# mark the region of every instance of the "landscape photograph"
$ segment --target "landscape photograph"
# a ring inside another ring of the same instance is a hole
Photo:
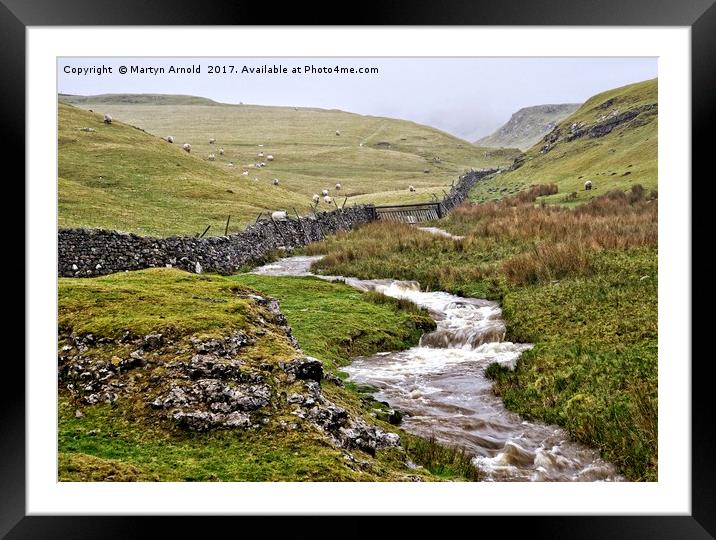
[[[327,58],[58,58],[57,68],[57,481],[67,482],[658,482],[658,69],[653,57]]]

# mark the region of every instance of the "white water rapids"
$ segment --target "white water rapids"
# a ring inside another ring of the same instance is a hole
[[[407,299],[428,310],[437,323],[437,329],[422,336],[418,346],[401,352],[382,352],[370,357],[357,357],[345,370],[353,382],[378,388],[375,398],[406,414],[401,426],[408,432],[425,437],[433,436],[440,442],[465,448],[475,456],[473,460],[484,474],[486,481],[609,481],[622,480],[611,465],[601,460],[596,452],[570,440],[562,428],[526,421],[506,409],[501,399],[493,393],[491,381],[484,376],[484,369],[494,361],[512,370],[521,353],[533,346],[504,341],[505,329],[499,305],[493,301],[459,297],[443,292],[423,292],[415,281],[365,280],[332,276],[315,276],[330,280],[340,280],[361,290],[373,290],[395,298]],[[254,270],[258,274],[281,276],[310,276],[310,265],[321,257],[289,257]]]

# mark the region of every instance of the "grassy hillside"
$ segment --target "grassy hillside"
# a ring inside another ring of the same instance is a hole
[[[108,104],[147,104],[178,105],[220,105],[222,104],[208,98],[186,95],[158,94],[105,94],[85,96],[66,94],[59,94],[59,100],[67,104],[94,106]]]
[[[312,195],[327,188],[341,204],[347,195],[348,203],[425,201],[437,196],[466,169],[509,165],[518,152],[480,148],[433,128],[406,121],[353,114],[335,110],[214,104],[188,105],[166,97],[158,105],[145,96],[102,96],[95,101],[89,97],[75,102],[84,109],[93,109],[96,123],[104,112],[111,114],[115,120],[144,129],[156,138],[172,135],[175,140],[174,146],[155,140],[157,145],[169,146],[170,156],[182,155],[178,148],[186,141],[192,145],[191,159],[185,155],[183,162],[195,164],[196,182],[204,182],[201,175],[233,182],[235,186],[256,186],[251,194],[235,189],[237,199],[253,207],[296,208],[302,214],[307,214]],[[197,230],[194,226],[177,229],[179,224],[168,216],[169,208],[154,208],[154,227],[148,227],[135,216],[100,217],[86,215],[106,197],[114,198],[116,189],[109,185],[104,192],[82,193],[84,209],[77,204],[73,214],[60,212],[63,224],[93,224],[146,232],[148,228],[167,234]],[[114,147],[113,139],[96,140],[98,136],[77,131],[90,120],[70,114],[72,110],[63,105],[60,109],[60,136],[66,138],[70,134],[81,141],[96,139],[92,147],[75,146],[73,156],[67,156],[65,146],[60,147],[61,177],[87,185],[87,170],[72,170],[81,153],[85,155],[88,170],[93,172],[91,151],[101,150],[101,143]],[[136,203],[152,207],[156,199],[163,200],[176,185],[174,165],[164,163],[152,168],[151,174],[165,175],[168,183],[135,193]],[[211,186],[204,190],[195,185],[197,208],[190,203],[182,210],[182,220],[189,219],[196,223],[206,223],[215,218],[201,206],[205,198],[230,198]],[[136,155],[130,151],[131,143],[127,141],[122,157],[126,167],[136,167],[138,178],[127,177],[127,189],[132,190],[146,181],[140,176],[148,176],[146,161],[157,152],[143,149]],[[268,163],[265,168],[247,168],[261,161]],[[277,190],[272,184],[274,178],[279,178],[281,190]],[[333,193],[336,182],[343,184],[340,193]],[[215,153],[216,161],[207,161],[209,153]],[[270,154],[276,158],[271,163],[265,158]],[[219,147],[224,147],[225,155],[219,156]],[[224,216],[230,212],[219,205]],[[210,145],[209,138],[216,138],[216,144]],[[410,184],[416,188],[415,193],[408,190]],[[250,211],[241,216],[246,222]],[[110,133],[109,128],[101,130],[102,134]],[[199,162],[207,166],[199,171]],[[246,169],[249,176],[240,175]]]
[[[255,219],[259,212],[303,203],[303,199],[280,186],[261,185],[222,168],[212,167],[197,155],[184,152],[179,144],[172,144],[116,120],[110,125],[104,125],[102,114],[93,114],[65,104],[59,104],[58,123],[58,221],[60,227],[99,227],[152,235],[195,234],[212,224],[211,234],[223,234],[227,216],[232,215],[233,231],[247,221]],[[83,131],[82,128],[93,128],[93,132]]]
[[[492,134],[475,142],[478,146],[513,148],[524,150],[528,149],[538,142],[559,123],[579,108],[581,104],[548,104],[522,108],[513,114],[508,122],[499,128]]]
[[[571,204],[583,202],[613,189],[628,190],[632,185],[639,184],[648,189],[657,189],[657,137],[658,131],[657,78],[604,92],[591,98],[530,149],[518,161],[516,169],[497,176],[478,185],[471,194],[472,200],[479,201],[495,199],[514,193],[530,185],[553,183],[558,186],[560,192],[538,200]],[[635,116],[617,125],[609,133],[598,136],[590,135],[608,128],[617,118],[626,113],[639,113]],[[593,189],[585,192],[583,183],[592,180]],[[573,138],[574,132],[585,134]]]
[[[175,269],[154,269],[89,279],[60,278],[59,283],[59,355],[62,374],[73,362],[92,372],[93,365],[109,371],[117,399],[111,403],[88,404],[79,398],[83,390],[67,388],[66,375],[61,376],[59,398],[59,480],[64,481],[397,481],[455,479],[476,479],[478,473],[464,454],[409,435],[380,419],[386,408],[349,386],[336,383],[334,366],[347,364],[351,355],[372,354],[380,350],[410,347],[424,330],[435,326],[427,313],[394,300],[360,292],[348,286],[311,278],[271,277],[244,275],[228,277],[188,274]],[[238,353],[216,360],[221,364],[238,361],[245,376],[260,375],[271,387],[271,403],[262,409],[265,420],[250,428],[221,429],[199,432],[185,429],[149,404],[170,385],[190,386],[192,378],[171,378],[176,366],[192,362],[197,340],[210,344],[239,330],[249,340]],[[370,453],[357,448],[338,448],[325,433],[297,414],[287,396],[302,391],[302,382],[285,379],[279,363],[301,355],[290,343],[280,321],[257,300],[256,294],[276,296],[305,353],[324,360],[324,369],[335,377],[320,381],[322,396],[348,411],[349,415],[401,435],[401,446]],[[159,345],[147,347],[142,335],[161,333]],[[138,353],[143,359],[143,366],[131,361]],[[410,468],[407,461],[424,465],[420,468]],[[115,365],[118,371],[100,366]]]

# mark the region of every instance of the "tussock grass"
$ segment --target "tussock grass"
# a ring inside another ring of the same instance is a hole
[[[481,481],[482,477],[481,471],[474,464],[472,460],[473,456],[462,447],[441,445],[434,437],[426,438],[404,437],[403,442],[406,451],[414,462],[424,467],[432,473],[441,476],[452,477],[456,476],[464,478],[470,481]]]

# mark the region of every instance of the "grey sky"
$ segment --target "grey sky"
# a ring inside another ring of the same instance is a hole
[[[194,58],[58,58],[58,92],[85,95],[108,93],[155,93],[196,95],[228,103],[299,106],[340,109],[356,113],[395,117],[431,125],[471,141],[488,134],[507,121],[513,112],[522,107],[550,103],[582,102],[601,91],[657,76],[657,58]],[[293,74],[291,69],[306,66],[377,67],[379,74]],[[289,74],[240,74],[242,66],[257,67],[279,65],[288,68]],[[119,74],[118,69],[122,66],[164,67],[165,74]],[[78,68],[104,65],[112,68],[112,74],[65,74],[65,67]],[[201,74],[169,74],[170,65],[181,66],[201,65]],[[208,74],[208,65],[235,66],[236,73]]]

